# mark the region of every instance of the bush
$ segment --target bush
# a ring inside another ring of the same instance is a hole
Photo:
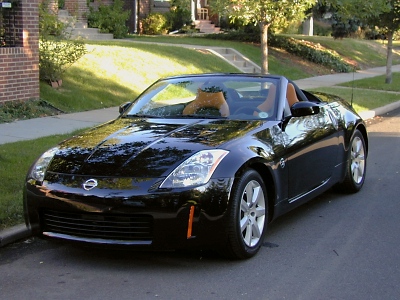
[[[56,14],[49,9],[49,0],[44,0],[39,6],[39,31],[40,37],[45,37],[53,35],[54,36],[61,36],[65,33],[66,25],[58,20],[57,14]]]
[[[82,41],[74,40],[65,40],[55,37],[54,38],[50,37],[45,38],[41,37],[39,41],[39,74],[40,80],[54,82],[60,80],[66,69],[86,54],[86,46]]]
[[[49,82],[54,82],[62,79],[62,75],[68,67],[74,63],[87,52],[86,47],[82,41],[75,40],[71,40],[69,35],[66,31],[65,25],[57,20],[57,16],[49,11],[48,6],[48,1],[43,1],[40,6],[39,15],[39,74],[40,80]]]
[[[142,20],[142,26],[143,34],[155,35],[167,33],[167,20],[166,16],[160,13],[150,13],[146,18]]]
[[[47,102],[43,100],[30,99],[32,100],[20,101],[16,100],[14,101],[10,101],[0,104],[0,123],[12,122],[18,120],[22,120],[41,117],[45,116],[56,115],[62,113],[62,112]]]
[[[356,32],[362,24],[361,23],[358,19],[354,18],[344,21],[339,17],[335,15],[334,15],[332,27],[332,36],[336,39],[341,39],[347,37],[349,37]]]
[[[186,27],[187,28],[192,24],[190,6],[184,4],[187,2],[177,1],[179,0],[174,0],[172,1],[171,2],[171,8],[169,12],[166,15],[168,26],[168,31],[171,31],[180,30]]]
[[[323,65],[332,69],[336,72],[351,72],[353,69],[353,67],[343,61],[339,55],[335,52],[327,49],[322,48],[319,44],[315,44],[311,42],[297,40],[293,38],[290,38],[282,36],[278,36],[270,35],[269,40],[269,45],[275,47],[284,49],[288,52],[296,55],[315,63]]]
[[[101,4],[97,11],[90,7],[90,12],[88,16],[88,26],[92,28],[97,28],[103,33],[112,33],[114,36],[114,38],[124,38],[128,33],[128,27],[126,26],[126,22],[129,18],[131,11],[129,10],[124,10],[123,5],[124,4],[122,0],[114,0],[113,5],[105,5]]]
[[[235,29],[230,30],[226,30],[223,34],[209,34],[204,36],[207,38],[214,39],[227,40],[231,40],[243,42],[253,43],[257,43],[257,44],[261,43],[260,34],[260,30],[259,26],[255,26],[251,24],[249,24],[237,30]]]
[[[65,5],[65,0],[58,0],[58,7],[59,9],[63,9]]]

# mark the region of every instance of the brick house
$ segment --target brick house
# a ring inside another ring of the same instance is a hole
[[[130,17],[127,23],[130,33],[137,33],[139,30],[139,24],[140,20],[147,17],[150,13],[155,12],[165,13],[169,11],[170,5],[170,0],[124,0],[124,8],[131,11]],[[76,16],[77,20],[85,23],[87,20],[85,16],[89,11],[88,3],[87,0],[65,0],[65,4],[64,8],[69,11],[70,14]],[[189,2],[191,3],[192,20],[209,20],[208,0],[194,0]],[[97,7],[101,4],[106,5],[111,5],[114,0],[89,0],[89,5],[93,7]]]
[[[38,44],[39,34],[39,0],[0,0],[0,100],[0,104],[9,101],[18,100],[39,99],[39,48]]]
[[[150,12],[165,12],[169,10],[170,5],[168,0],[124,0],[124,9],[132,11],[130,17],[128,21],[129,32],[133,33],[138,32],[139,20],[146,17]],[[86,0],[65,0],[64,8],[70,13],[68,14],[75,16],[78,22],[87,23],[86,15],[89,13],[89,6],[96,8],[100,5],[111,5],[113,2],[113,0],[89,0],[89,2]]]

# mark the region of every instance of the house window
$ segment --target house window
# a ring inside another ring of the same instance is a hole
[[[19,1],[11,0],[9,1],[4,1],[0,2],[0,47],[17,47],[22,46],[22,33],[21,6]]]

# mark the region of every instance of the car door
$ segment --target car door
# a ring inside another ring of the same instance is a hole
[[[288,170],[288,191],[289,201],[295,201],[300,196],[324,184],[332,175],[337,160],[338,150],[338,132],[336,127],[325,108],[322,105],[318,114],[296,117],[290,117],[283,131],[284,141],[286,149],[286,162]]]

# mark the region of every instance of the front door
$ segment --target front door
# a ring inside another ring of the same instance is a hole
[[[337,160],[338,150],[338,132],[336,128],[328,114],[324,113],[325,109],[321,107],[321,112],[315,115],[300,117],[292,117],[285,128],[283,133],[288,155],[287,158],[287,166],[289,170],[288,185],[289,200],[294,201],[297,197],[318,187],[328,180],[331,176]]]

